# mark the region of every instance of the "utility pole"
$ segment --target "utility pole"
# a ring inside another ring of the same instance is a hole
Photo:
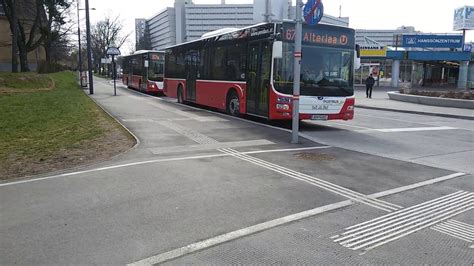
[[[78,49],[79,47],[78,56],[79,72],[80,82],[80,86],[83,87],[82,72],[82,57],[81,44],[80,25],[80,14],[79,16],[80,10],[80,0],[77,0],[77,12],[78,30]]]
[[[272,17],[271,10],[271,0],[264,0],[266,1],[265,4],[265,8],[264,21],[267,22],[271,22],[271,15]]]
[[[296,0],[296,17],[295,32],[294,68],[293,93],[293,103],[292,107],[293,111],[292,118],[292,139],[291,143],[295,144],[299,142],[299,108],[300,86],[300,81],[301,59],[302,27],[302,14],[301,10],[302,6],[302,0]]]
[[[12,0],[12,11],[11,9],[12,17],[13,30],[12,39],[12,72],[14,73],[18,72],[18,59],[17,55],[18,53],[17,45],[18,37],[18,23],[15,0]]]
[[[87,48],[88,67],[89,83],[89,90],[90,94],[94,94],[93,85],[93,80],[92,67],[93,67],[92,63],[91,44],[90,28],[89,9],[89,0],[85,0],[86,18],[86,28]]]

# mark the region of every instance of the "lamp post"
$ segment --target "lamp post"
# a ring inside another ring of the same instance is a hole
[[[89,84],[89,93],[92,95],[94,93],[93,86],[92,64],[91,45],[90,32],[90,28],[89,9],[89,0],[85,0],[86,22],[86,29],[87,49],[88,64]]]
[[[302,54],[301,53],[302,31],[302,16],[301,12],[302,4],[302,0],[296,0],[296,23],[295,27],[294,60],[294,69],[293,92],[293,103],[292,107],[293,111],[292,118],[292,138],[291,143],[296,144],[299,142],[299,108],[300,86],[300,75],[301,67],[300,63]]]
[[[18,23],[16,10],[16,5],[15,0],[12,0],[12,12],[11,10],[12,16],[13,31],[12,38],[12,73],[14,73],[18,72],[18,61],[17,57],[18,51],[17,43],[18,37]]]
[[[80,1],[78,0],[77,3],[77,10],[78,28],[78,45],[79,49],[78,54],[79,58],[78,59],[79,68],[80,86],[83,87],[84,87],[82,79],[82,58],[81,45],[80,26],[80,17],[79,12],[81,9],[79,8],[80,4]]]
[[[80,7],[80,0],[77,0],[77,14],[78,32],[78,45],[79,49],[78,54],[78,61],[80,77],[80,83],[81,87],[84,87],[82,77],[82,56],[81,39],[80,20],[80,16],[79,11],[86,10],[82,8],[78,8]],[[95,8],[91,8],[91,10],[95,10]]]

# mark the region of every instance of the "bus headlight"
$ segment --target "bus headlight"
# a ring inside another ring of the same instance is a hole
[[[291,107],[287,104],[276,104],[276,108],[282,110],[289,110],[290,108]]]
[[[289,103],[291,102],[291,98],[283,97],[278,97],[277,100],[278,103]]]

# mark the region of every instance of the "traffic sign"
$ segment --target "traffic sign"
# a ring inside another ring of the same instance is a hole
[[[303,16],[306,23],[310,25],[314,25],[318,24],[321,20],[323,16],[324,11],[324,7],[322,1],[320,0],[308,0],[304,7],[303,12]]]
[[[107,50],[106,54],[109,55],[115,56],[116,55],[121,55],[120,50],[116,47],[109,47]]]

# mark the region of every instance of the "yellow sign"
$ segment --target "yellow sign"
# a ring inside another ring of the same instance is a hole
[[[386,57],[387,53],[387,47],[385,46],[383,47],[362,47],[360,51],[361,58],[362,57]]]

